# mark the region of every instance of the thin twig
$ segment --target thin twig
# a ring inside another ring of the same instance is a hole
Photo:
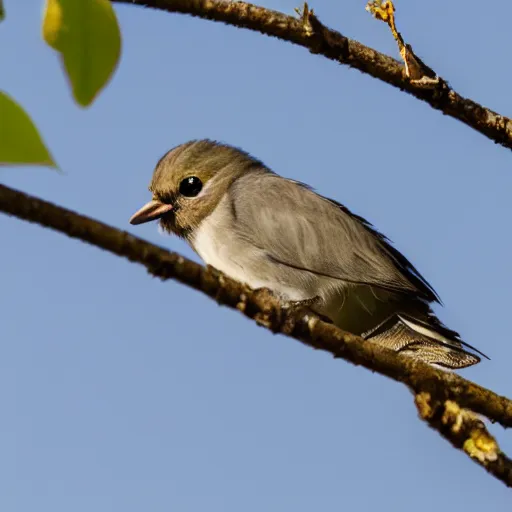
[[[512,460],[503,453],[493,436],[489,433],[482,420],[473,412],[460,407],[456,402],[449,400],[443,402],[432,400],[428,393],[419,393],[414,399],[419,412],[419,416],[451,443],[454,447],[463,451],[474,461],[485,468],[488,472],[505,483],[508,487],[512,487]]]
[[[391,0],[387,0],[383,2],[379,0],[373,0],[367,3],[366,8],[375,18],[384,22],[388,25],[395,40],[396,40],[400,54],[404,62],[405,67],[404,69],[405,75],[410,81],[425,87],[439,87],[440,79],[435,72],[420,59],[414,52],[411,45],[406,43],[401,34],[397,29],[395,19],[395,8]]]
[[[173,13],[180,13],[224,23],[241,28],[252,30],[296,44],[336,62],[350,66],[405,91],[433,107],[473,128],[495,142],[512,150],[512,120],[506,117],[456,93],[441,76],[436,87],[424,87],[419,81],[410,79],[404,71],[404,66],[398,61],[326,27],[306,5],[301,18],[292,17],[283,13],[244,2],[221,0],[111,0],[112,2],[149,7]]]
[[[205,268],[177,254],[168,251],[122,231],[43,200],[0,185],[0,211],[55,230],[93,245],[146,267],[149,273],[164,280],[173,279],[202,292],[222,305],[237,309],[260,325],[276,333],[281,333],[294,338],[311,347],[328,351],[336,357],[379,373],[407,385],[415,394],[426,393],[437,403],[444,403],[448,400],[456,402],[459,406],[479,413],[507,427],[512,427],[512,401],[462,378],[455,374],[444,372],[412,358],[402,356],[322,321],[309,311],[283,308],[277,299],[266,290],[255,291],[211,268]],[[497,466],[477,461],[506,484],[512,486],[512,464],[504,455]],[[448,437],[437,421],[431,420],[430,424],[444,436]]]

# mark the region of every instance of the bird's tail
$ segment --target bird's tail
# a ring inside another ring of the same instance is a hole
[[[480,361],[480,357],[467,349],[472,350],[487,358],[484,354],[462,341],[457,333],[448,329],[432,314],[428,323],[405,314],[396,314],[381,322],[378,326],[363,334],[365,339],[379,344],[404,355],[409,355],[426,363],[449,369],[461,369],[476,364]]]

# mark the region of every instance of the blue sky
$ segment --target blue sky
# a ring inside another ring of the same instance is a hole
[[[0,368],[0,509],[12,512],[41,511],[268,511],[411,510],[505,510],[510,504],[509,491],[418,420],[411,396],[403,386],[269,332],[177,283],[154,280],[143,269],[97,249],[33,225],[0,214],[2,274]],[[155,225],[129,226],[128,217],[150,197],[147,187],[155,162],[171,147],[194,137],[216,138],[245,148],[281,174],[306,182],[372,221],[410,258],[440,294],[446,306],[437,310],[444,321],[492,358],[462,374],[504,395],[512,396],[510,328],[512,154],[468,128],[391,87],[294,46],[220,24],[128,6],[116,7],[124,38],[122,61],[114,80],[88,111],[75,106],[55,55],[40,38],[41,1],[6,1],[7,19],[0,26],[1,88],[20,101],[36,121],[65,175],[42,168],[1,168],[1,182],[69,207],[197,259],[182,241],[159,234]],[[512,112],[508,42],[512,5],[502,0],[483,10],[480,2],[466,2],[463,12],[456,3],[432,0],[427,11],[421,1],[398,2],[398,27],[420,56],[461,93],[505,114]],[[385,25],[370,18],[363,2],[316,1],[312,6],[326,24],[395,57],[397,49]],[[512,437],[498,426],[491,427],[506,452],[512,453]],[[291,14],[296,0],[266,0],[265,5]]]

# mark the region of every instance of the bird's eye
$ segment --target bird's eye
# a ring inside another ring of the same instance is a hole
[[[203,186],[201,181],[198,177],[192,176],[188,177],[181,181],[179,189],[179,193],[187,197],[194,197],[198,195],[201,190]]]

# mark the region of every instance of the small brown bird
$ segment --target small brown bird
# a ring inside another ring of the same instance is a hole
[[[268,288],[284,301],[305,304],[340,327],[395,351],[444,368],[462,368],[478,363],[481,359],[468,349],[486,356],[462,341],[456,332],[445,327],[432,312],[429,304],[440,301],[434,290],[407,259],[364,219],[352,213],[340,203],[319,195],[306,185],[277,175],[260,161],[238,148],[208,140],[189,141],[169,151],[157,164],[150,186],[154,198],[130,218],[131,225],[159,219],[164,230],[184,238],[206,263],[253,288]]]

